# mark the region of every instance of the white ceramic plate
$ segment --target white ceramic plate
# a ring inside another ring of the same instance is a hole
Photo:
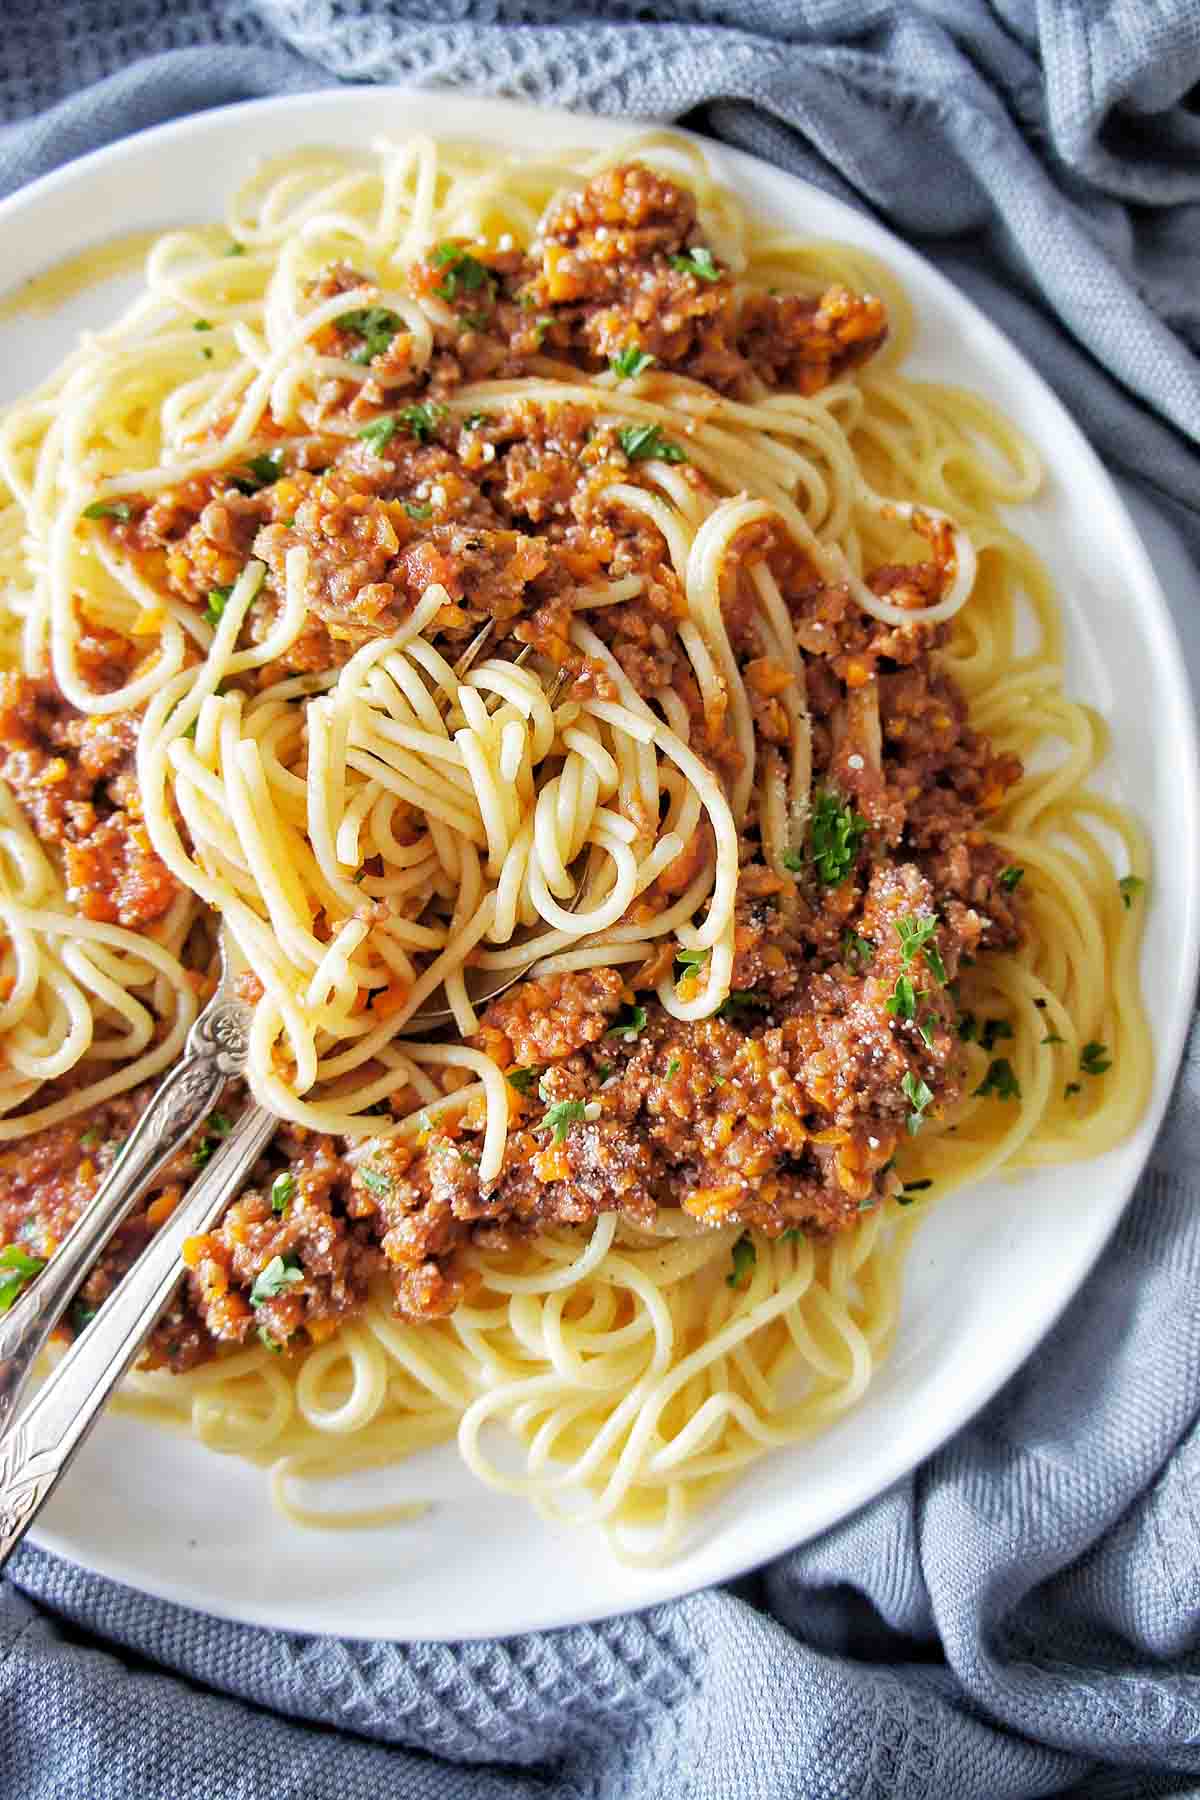
[[[1032,1350],[1081,1282],[1124,1207],[1161,1118],[1185,1034],[1197,957],[1198,757],[1186,672],[1155,570],[1108,476],[1060,404],[1006,340],[927,264],[871,221],[806,184],[734,152],[712,147],[717,162],[747,200],[798,232],[855,241],[884,256],[905,279],[922,325],[912,367],[975,388],[999,402],[1042,452],[1050,475],[1044,497],[1020,521],[1055,570],[1067,616],[1070,688],[1099,706],[1114,731],[1104,784],[1137,807],[1156,844],[1143,975],[1158,1045],[1154,1099],[1136,1136],[1094,1163],[982,1186],[937,1208],[915,1240],[896,1350],[857,1411],[816,1442],[766,1458],[711,1511],[686,1555],[661,1570],[631,1570],[612,1564],[598,1535],[550,1529],[524,1504],[480,1489],[446,1446],[374,1485],[436,1502],[419,1522],[383,1531],[313,1535],[288,1526],[271,1509],[262,1473],[126,1417],[103,1421],[37,1526],[36,1543],[140,1589],[243,1621],[357,1637],[463,1638],[560,1625],[642,1607],[744,1570],[819,1532],[897,1480],[966,1420]],[[462,96],[357,88],[222,109],[152,131],[71,165],[0,206],[6,272],[16,283],[110,235],[219,218],[227,195],[259,156],[310,143],[361,145],[421,128],[536,149],[617,143],[629,127]],[[71,300],[52,313],[8,315],[0,326],[0,399],[8,399],[52,368],[82,326],[111,317],[130,289],[126,281]],[[1193,578],[1165,533],[1155,559],[1181,598]]]

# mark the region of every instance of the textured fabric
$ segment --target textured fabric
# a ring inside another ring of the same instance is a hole
[[[676,1800],[1086,1796],[1088,1800],[1200,1793],[1200,1182],[1200,1039],[1146,1177],[1096,1272],[1026,1370],[943,1452],[859,1515],[745,1582],[604,1625],[481,1645],[360,1645],[229,1626],[148,1600],[26,1547],[0,1590],[0,1796],[36,1800],[376,1800],[376,1796],[594,1796]],[[860,0],[682,0],[581,7],[536,0],[441,0],[436,27],[419,0],[35,0],[6,0],[0,83],[0,192],[126,132],[214,104],[340,80],[442,83],[610,113],[680,116],[867,206],[931,255],[1016,339],[1062,394],[1111,465],[1143,483],[1200,555],[1200,0],[940,0],[883,6]]]

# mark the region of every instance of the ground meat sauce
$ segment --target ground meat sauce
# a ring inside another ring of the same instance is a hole
[[[790,726],[780,698],[790,680],[760,640],[743,567],[767,559],[805,655],[817,808],[834,820],[835,865],[810,856],[785,877],[766,863],[753,810],[743,826],[733,991],[719,1015],[692,1024],[672,1020],[653,999],[676,946],[651,941],[644,964],[523,980],[487,1008],[477,1042],[510,1074],[510,1146],[496,1183],[479,1184],[480,1117],[354,1146],[285,1125],[216,1230],[186,1247],[187,1282],[149,1347],[150,1360],[181,1368],[256,1333],[273,1348],[323,1338],[385,1277],[405,1317],[444,1316],[472,1289],[471,1247],[501,1249],[536,1227],[585,1224],[607,1210],[645,1222],[662,1206],[681,1206],[703,1222],[822,1233],[842,1228],[895,1189],[894,1152],[924,1117],[956,1103],[963,1079],[952,986],[962,961],[1020,941],[1019,905],[981,828],[1022,770],[970,729],[962,696],[934,660],[945,630],[918,621],[952,576],[950,543],[931,528],[926,559],[869,571],[870,588],[918,616],[900,628],[875,621],[768,525],[755,524],[733,546],[724,580],[725,618],[764,756],[785,753]],[[355,312],[323,329],[318,349],[368,367],[365,382],[323,381],[302,450],[192,479],[106,526],[156,585],[201,608],[256,555],[269,571],[245,629],[260,642],[279,613],[289,550],[309,552],[310,615],[299,641],[257,681],[337,667],[365,641],[394,629],[433,581],[449,596],[432,628],[449,657],[490,618],[497,647],[529,643],[574,675],[578,694],[612,687],[568,642],[572,595],[582,586],[638,575],[636,598],[593,611],[589,621],[642,694],[672,687],[688,711],[695,750],[726,780],[740,764],[723,709],[707,712],[674,630],[685,604],[661,533],[610,496],[613,485],[647,479],[616,425],[582,405],[512,402],[466,418],[446,406],[461,383],[495,376],[592,374],[627,353],[741,399],[779,387],[811,393],[871,355],[887,334],[882,304],[835,287],[813,298],[743,292],[705,246],[690,195],[637,164],[607,171],[555,206],[529,253],[440,244],[412,273],[415,291],[437,295],[454,322],[437,328],[430,367],[417,371],[401,321],[368,340]],[[162,916],[176,890],[144,837],[131,773],[136,717],[76,718],[49,681],[0,684],[0,771],[41,838],[62,852],[71,899],[85,914],[138,928]],[[140,1090],[0,1154],[0,1237],[48,1257],[96,1188],[147,1097]],[[81,1324],[174,1206],[213,1145],[211,1124],[162,1174],[81,1294],[73,1319]],[[630,915],[640,921],[684,890],[712,853],[705,824]],[[96,680],[128,679],[126,642],[93,632],[82,649]],[[322,298],[363,286],[364,277],[339,264],[314,285]],[[254,1284],[276,1257],[288,1273],[269,1293]],[[685,997],[704,981],[704,967],[675,967]]]

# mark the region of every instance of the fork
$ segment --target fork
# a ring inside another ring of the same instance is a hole
[[[217,989],[189,1031],[182,1060],[162,1082],[101,1185],[38,1278],[0,1322],[0,1569],[20,1540],[72,1460],[169,1301],[181,1277],[183,1244],[214,1227],[278,1127],[278,1117],[256,1104],[248,1107],[195,1183],[23,1410],[17,1409],[35,1362],[86,1276],[159,1171],[214,1108],[229,1080],[245,1073],[254,1008],[237,993],[237,977],[245,963],[223,927],[219,941],[221,974]],[[457,675],[465,674],[492,632],[489,624],[477,635],[454,667]],[[560,670],[548,693],[552,704],[568,677]],[[490,991],[499,992],[526,971],[520,968]],[[579,882],[574,906],[587,883]],[[448,1008],[434,1023],[451,1018]]]

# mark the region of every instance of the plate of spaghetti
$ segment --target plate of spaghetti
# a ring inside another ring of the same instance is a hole
[[[599,1616],[726,1576],[819,1531],[911,1467],[995,1391],[1071,1297],[1117,1218],[1149,1146],[1179,1054],[1196,960],[1196,751],[1180,658],[1153,570],[1106,475],[1056,400],[990,325],[904,245],[816,189],[692,137],[447,96],[424,97],[362,90],[226,109],[140,137],[55,175],[4,209],[13,269],[34,279],[4,305],[9,403],[0,423],[0,1305],[19,1298],[98,1186],[215,983],[219,933],[236,948],[254,1020],[248,1075],[162,1175],[77,1298],[68,1335],[78,1336],[252,1096],[280,1119],[273,1142],[212,1233],[188,1241],[178,1297],[37,1534],[39,1542],[139,1586],[243,1619],[358,1635],[470,1637]],[[77,258],[104,216],[108,248]]]

